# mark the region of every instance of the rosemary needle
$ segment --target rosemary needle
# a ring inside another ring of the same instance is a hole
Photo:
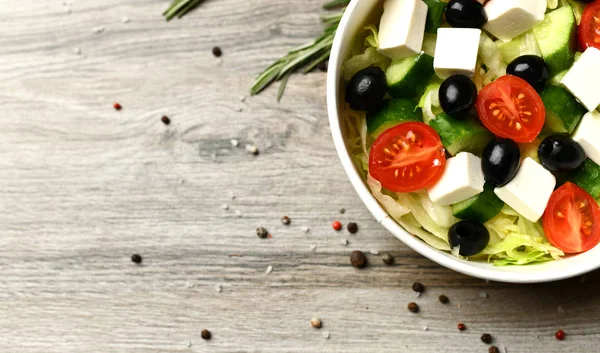
[[[169,21],[175,17],[180,18],[193,9],[199,5],[205,0],[173,0],[167,9],[163,12],[163,16]]]
[[[316,39],[290,51],[283,57],[277,60],[260,74],[256,79],[250,91],[252,95],[256,95],[276,81],[281,81],[281,85],[278,91],[277,98],[279,100],[283,94],[289,75],[304,67],[303,73],[307,73],[316,67],[320,63],[328,59],[329,57],[335,34],[343,14],[343,10],[338,13],[321,17],[322,22],[327,25],[322,35]],[[335,0],[339,4],[343,1]]]

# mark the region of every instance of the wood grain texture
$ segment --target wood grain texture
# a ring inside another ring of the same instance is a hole
[[[326,122],[324,73],[292,77],[282,102],[276,104],[274,88],[242,102],[256,73],[288,49],[314,37],[320,30],[318,15],[322,0],[272,1],[211,0],[183,19],[166,24],[160,15],[168,0],[68,0],[0,1],[0,103],[2,107],[0,138],[0,351],[4,353],[131,352],[488,352],[478,336],[487,331],[510,352],[597,352],[600,341],[600,276],[597,272],[568,281],[532,286],[487,283],[446,270],[408,249],[374,221],[355,194],[338,161]],[[390,252],[397,257],[394,266],[384,266],[378,255],[368,254],[370,267],[359,271],[349,266],[348,255],[353,250]],[[332,231],[330,224],[335,220],[359,222],[360,230],[356,236]],[[427,286],[426,294],[417,299],[409,287],[417,279]],[[273,239],[258,239],[254,232],[259,225],[269,228]],[[313,315],[323,319],[322,330],[311,329],[308,322]],[[559,327],[567,332],[567,342],[557,342],[552,335]],[[414,315],[405,309],[409,301],[419,302],[421,313]],[[218,44],[224,51],[221,65],[210,52]],[[203,327],[211,330],[214,338],[206,343],[199,336]],[[243,145],[257,144],[260,156],[250,156]],[[145,258],[141,266],[134,265],[128,258],[138,252]],[[452,299],[449,305],[439,304],[437,296],[443,293]],[[293,224],[286,227],[279,222],[282,215],[290,215]],[[170,127],[159,122],[163,113],[172,118]],[[469,330],[458,333],[456,323],[464,322]],[[119,113],[111,108],[116,100],[124,106]],[[238,139],[242,146],[233,149],[229,140]]]

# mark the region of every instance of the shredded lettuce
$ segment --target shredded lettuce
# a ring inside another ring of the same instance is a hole
[[[434,78],[425,91],[419,102],[418,107],[422,108],[423,117],[423,121],[426,123],[435,118],[436,115],[441,113],[442,111],[439,100],[439,90],[441,83],[437,78]]]
[[[547,0],[547,8],[553,10],[557,8],[558,6],[559,1],[557,0]]]
[[[485,224],[490,231],[492,239],[482,254],[488,256],[488,260],[496,266],[519,265],[560,259],[564,254],[562,251],[552,246],[546,239],[539,223],[530,222],[506,205],[501,212],[494,218]]]
[[[371,66],[377,66],[383,69],[384,71],[389,67],[391,60],[377,51],[377,48],[379,44],[378,39],[378,31],[375,25],[370,25],[363,28],[363,32],[361,32],[360,37],[365,37],[362,44],[362,51],[358,54],[353,56],[344,63],[342,69],[342,76],[344,80],[349,81],[358,71]]]
[[[406,231],[414,235],[424,241],[424,242],[437,249],[445,251],[450,251],[451,249],[447,242],[435,236],[423,229],[419,223],[412,214],[407,214],[401,218],[396,220]]]
[[[382,191],[382,186],[380,182],[374,178],[369,174],[367,177],[367,183],[372,193],[375,198],[386,210],[391,217],[395,219],[399,219],[411,211],[405,207],[389,195],[385,195]]]
[[[505,75],[507,66],[504,61],[496,43],[486,34],[482,32],[480,40],[479,55],[480,59],[487,69],[487,73],[491,73],[490,78],[492,80],[498,77]]]

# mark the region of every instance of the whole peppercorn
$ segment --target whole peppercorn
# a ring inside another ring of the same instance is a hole
[[[412,286],[412,290],[416,292],[421,293],[425,290],[424,286],[420,283],[419,282],[415,282]]]
[[[347,224],[347,229],[349,233],[354,234],[358,232],[358,225],[356,223],[352,222],[351,222]]]
[[[350,258],[351,265],[357,268],[361,268],[365,267],[367,260],[365,254],[362,252],[357,250],[352,252]]]
[[[131,261],[137,264],[140,264],[142,262],[142,258],[141,255],[137,254],[133,254],[131,257]]]
[[[337,231],[340,231],[342,229],[342,225],[341,222],[337,221],[334,221],[332,224],[333,229]]]
[[[113,108],[118,111],[122,109],[122,106],[117,102],[116,101],[113,105]]]
[[[560,330],[559,330],[555,333],[555,337],[557,340],[561,340],[561,341],[565,339],[565,335],[564,331]]]
[[[282,224],[285,225],[289,225],[291,223],[291,219],[287,216],[283,216],[281,219]]]
[[[492,336],[490,334],[486,333],[484,333],[481,337],[481,341],[487,344],[491,344],[493,340]]]
[[[260,227],[256,229],[256,233],[258,237],[263,238],[263,239],[268,237],[269,234],[267,230],[263,227]]]
[[[210,340],[212,335],[211,336],[211,332],[206,329],[204,329],[201,331],[201,335],[202,339],[206,340]]]
[[[467,329],[466,325],[463,323],[459,323],[457,326],[457,327],[459,331],[463,331]]]
[[[170,123],[171,122],[169,117],[165,115],[163,116],[162,116],[161,120],[165,125],[169,125]]]
[[[499,349],[495,346],[490,346],[488,352],[491,353],[500,353]]]
[[[212,52],[215,57],[221,57],[222,55],[222,51],[220,47],[216,46],[214,48],[213,46]]]
[[[414,313],[418,313],[419,311],[419,307],[416,303],[412,302],[410,302],[407,307],[410,312]]]
[[[440,295],[438,299],[439,299],[439,301],[443,304],[447,304],[449,302],[449,298],[448,297],[444,295]]]
[[[388,253],[384,253],[382,257],[382,261],[387,265],[389,265],[393,264],[394,261],[394,257]]]
[[[320,319],[318,318],[312,318],[310,321],[310,323],[313,328],[317,328],[317,329],[322,327],[322,323]]]

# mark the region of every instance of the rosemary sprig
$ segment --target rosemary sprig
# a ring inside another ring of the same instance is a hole
[[[204,0],[173,0],[167,9],[163,12],[163,16],[169,21],[175,17],[181,18],[183,16],[193,9],[200,5]]]
[[[263,71],[256,79],[250,90],[252,95],[256,95],[265,89],[271,84],[277,81],[281,81],[277,96],[278,102],[281,98],[290,75],[303,67],[303,73],[308,73],[321,63],[329,58],[332,45],[335,34],[343,14],[343,9],[340,13],[330,14],[321,16],[321,20],[326,26],[322,35],[316,39],[290,51],[283,57],[276,61]],[[324,5],[325,8],[331,8],[343,5],[349,3],[349,0],[334,0]]]

